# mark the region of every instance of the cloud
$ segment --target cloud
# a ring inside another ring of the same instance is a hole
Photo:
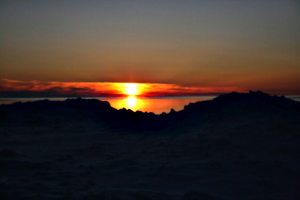
[[[123,96],[125,95],[126,83],[95,82],[57,82],[35,81],[24,81],[16,80],[2,79],[0,82],[0,91],[2,97],[76,97],[80,96],[85,97],[102,97]],[[230,87],[191,87],[172,84],[144,83],[139,83],[138,86],[139,93],[143,96],[185,96],[208,95],[214,95],[233,91],[237,91],[241,92],[242,90],[238,88]]]

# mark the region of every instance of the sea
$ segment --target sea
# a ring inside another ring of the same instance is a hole
[[[119,109],[126,108],[135,111],[152,112],[156,114],[160,114],[164,112],[169,113],[173,109],[177,111],[183,110],[185,105],[196,102],[210,100],[217,96],[190,96],[168,97],[142,97],[130,96],[128,97],[82,97],[82,99],[97,99],[103,101],[108,101],[112,107]],[[53,101],[63,101],[67,99],[77,99],[75,98],[64,98],[60,97],[42,98],[33,98],[0,98],[0,104],[11,104],[17,102],[30,102],[47,99]],[[285,96],[296,101],[300,101],[300,96],[298,95]]]

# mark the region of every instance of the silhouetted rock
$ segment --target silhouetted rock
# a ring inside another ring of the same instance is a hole
[[[183,195],[182,199],[180,200],[215,200],[215,198],[213,198],[210,194],[201,192],[196,192],[192,191],[190,192],[189,192]]]
[[[182,111],[158,114],[122,109],[118,110],[111,107],[109,103],[97,100],[71,99],[64,101],[51,101],[47,100],[6,105],[0,105],[0,167],[1,171],[0,186],[0,199],[87,199],[150,200],[236,200],[271,199],[275,200],[290,199],[298,199],[299,195],[300,109],[299,102],[282,97],[273,96],[260,92],[238,93],[223,94],[212,100],[188,104]]]
[[[255,92],[250,91],[249,93],[240,93],[234,92],[221,95],[212,100],[193,103],[185,106],[183,110],[177,112],[172,108],[169,113],[163,113],[159,115],[152,113],[137,111],[136,112],[125,108],[118,110],[110,106],[109,102],[92,99],[83,99],[79,98],[75,99],[68,99],[64,101],[54,101],[44,100],[32,102],[20,103],[16,103],[8,105],[1,105],[0,110],[1,118],[5,120],[12,114],[18,118],[22,112],[27,118],[18,120],[27,120],[27,123],[46,123],[55,117],[61,118],[60,121],[67,120],[78,120],[83,117],[96,121],[101,121],[106,123],[113,127],[118,128],[149,129],[160,129],[166,127],[178,126],[183,123],[189,121],[190,115],[197,116],[201,116],[210,113],[210,115],[222,115],[234,112],[243,112],[247,113],[260,112],[264,111],[267,112],[275,111],[277,109],[300,109],[300,103],[283,97],[272,96],[261,91]]]
[[[183,112],[199,112],[212,109],[215,110],[216,108],[220,109],[226,107],[228,108],[226,109],[234,109],[239,107],[248,106],[248,108],[259,106],[278,107],[279,105],[282,106],[288,107],[293,106],[291,107],[299,108],[300,104],[300,102],[297,102],[290,99],[284,98],[286,97],[271,96],[268,94],[261,92],[262,91],[254,92],[250,91],[249,93],[240,93],[234,92],[226,94],[221,95],[212,100],[205,101],[193,103],[188,104],[190,105],[185,106]]]
[[[177,112],[173,109],[171,109],[169,114],[173,114]]]
[[[3,157],[16,157],[18,155],[16,151],[12,149],[1,149],[0,152],[0,158]]]

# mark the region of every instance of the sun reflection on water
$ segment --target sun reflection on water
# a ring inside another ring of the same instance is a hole
[[[127,105],[126,107],[128,107],[133,110],[135,110],[135,106],[137,105],[137,101],[136,97],[132,96],[130,96],[126,99]]]
[[[115,109],[120,109],[124,108],[133,110],[134,111],[138,111],[136,110],[143,111],[145,108],[145,103],[142,98],[141,100],[139,97],[133,96],[129,96],[124,98],[118,99],[112,99],[108,101],[111,103],[112,107],[117,108]]]
[[[178,98],[180,97],[174,98],[149,98],[134,96],[127,96],[129,97],[119,98],[106,99],[100,98],[103,100],[108,100],[112,107],[113,107],[117,109],[123,109],[121,108],[130,109],[133,111],[153,112],[156,114],[160,114],[163,112],[169,113],[171,108],[177,111],[181,110],[185,107],[184,106],[198,101],[209,100],[213,98],[214,98],[214,96],[202,97],[194,97]]]

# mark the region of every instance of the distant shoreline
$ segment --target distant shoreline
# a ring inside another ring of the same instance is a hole
[[[139,110],[145,112],[145,111],[149,112],[153,112],[156,114],[160,114],[163,112],[169,113],[172,108],[176,111],[182,110],[184,107],[190,103],[194,103],[199,101],[212,100],[218,96],[175,96],[173,97],[136,97],[140,101],[138,105],[135,106],[136,108],[128,106],[126,101],[127,97],[80,97],[83,99],[97,99],[103,101],[108,101],[113,108],[119,109],[123,108],[130,109],[135,111]],[[51,101],[64,101],[68,99],[76,99],[79,97],[22,97],[18,98],[12,97],[0,97],[0,105],[4,105],[11,104],[17,102],[23,102],[21,103],[43,100],[47,99]],[[300,95],[288,95],[284,97],[297,101],[300,101]]]

